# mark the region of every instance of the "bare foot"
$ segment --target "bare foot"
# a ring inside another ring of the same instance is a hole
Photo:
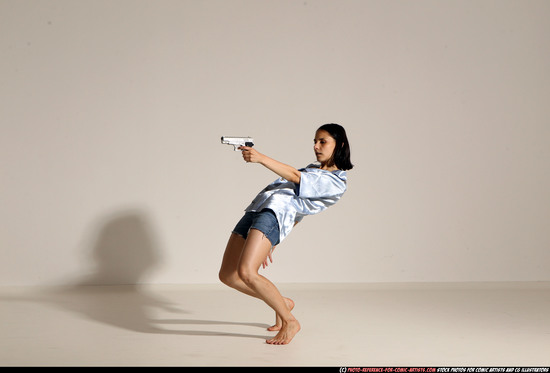
[[[266,329],[269,331],[278,331],[281,329],[282,325],[282,321],[281,317],[277,314],[276,315],[276,324]],[[295,304],[292,299],[288,298],[284,298],[285,301],[290,311],[292,311],[295,305]]]
[[[290,343],[294,336],[299,332],[301,328],[299,322],[295,319],[288,322],[283,322],[281,329],[277,335],[273,338],[265,341],[266,343],[274,345],[282,345]]]

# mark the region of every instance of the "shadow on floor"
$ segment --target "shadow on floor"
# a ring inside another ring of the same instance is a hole
[[[24,301],[45,304],[71,312],[83,318],[120,328],[141,333],[155,333],[189,335],[226,336],[267,339],[266,335],[258,335],[192,330],[172,330],[160,325],[237,325],[267,328],[269,325],[228,321],[183,319],[157,320],[152,316],[160,310],[181,314],[189,314],[181,306],[159,296],[139,285],[144,279],[160,262],[160,249],[146,214],[140,211],[134,210],[111,214],[100,222],[90,253],[94,263],[91,273],[66,285],[53,288],[43,289],[13,296],[0,296],[0,302]]]

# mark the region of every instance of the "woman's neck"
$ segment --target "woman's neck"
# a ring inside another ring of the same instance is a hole
[[[331,171],[335,171],[339,169],[333,164],[329,166],[328,164],[321,164],[320,169]]]

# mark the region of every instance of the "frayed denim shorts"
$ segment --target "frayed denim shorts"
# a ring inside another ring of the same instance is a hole
[[[265,209],[260,212],[246,212],[245,214],[237,224],[232,232],[241,236],[246,240],[250,229],[254,228],[262,232],[269,240],[273,246],[279,245],[279,238],[280,232],[277,218],[274,212],[269,209]]]

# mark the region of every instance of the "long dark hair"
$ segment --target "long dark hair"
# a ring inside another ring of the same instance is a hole
[[[350,159],[351,154],[350,147],[346,133],[345,129],[341,125],[333,123],[321,125],[318,130],[323,130],[328,132],[330,136],[334,138],[336,142],[335,150],[332,156],[332,160],[337,168],[341,170],[350,170],[354,167]]]

